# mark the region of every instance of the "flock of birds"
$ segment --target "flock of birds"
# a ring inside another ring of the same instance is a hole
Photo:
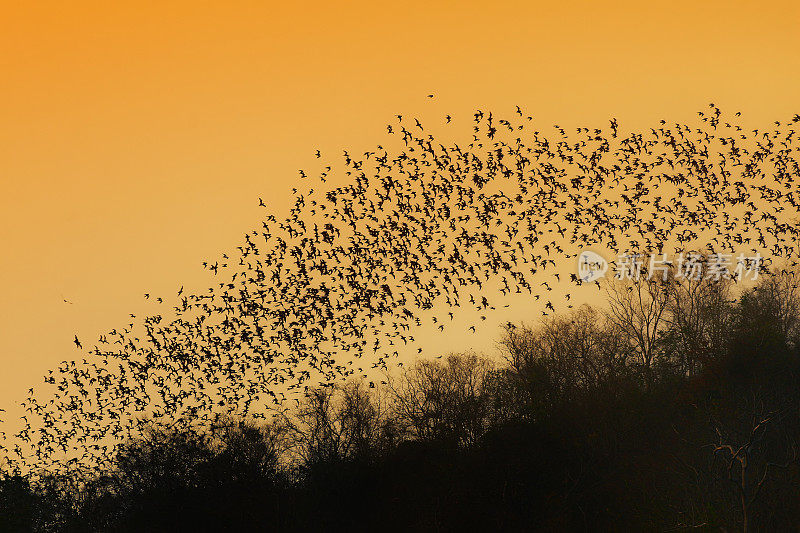
[[[618,253],[674,247],[684,250],[706,241],[711,252],[757,250],[773,257],[798,258],[800,195],[796,125],[800,116],[758,130],[746,130],[711,103],[693,126],[662,121],[655,127],[622,135],[615,119],[606,128],[537,129],[536,122],[519,107],[506,119],[480,109],[470,118],[471,140],[459,143],[436,138],[419,120],[398,115],[388,124],[386,142],[360,155],[344,152],[340,166],[326,166],[313,186],[321,188],[332,175],[343,186],[297,191],[288,217],[278,218],[267,210],[261,226],[246,233],[236,253],[204,265],[219,280],[204,293],[178,292],[175,305],[103,335],[93,344],[74,338],[76,349],[86,348],[82,359],[64,361],[44,377],[45,387],[29,390],[19,431],[0,437],[0,453],[10,464],[51,468],[93,468],[112,457],[115,447],[153,423],[190,427],[228,411],[259,418],[281,408],[309,388],[394,365],[401,346],[414,342],[414,331],[432,316],[436,328],[445,329],[456,308],[472,308],[483,317],[496,306],[495,298],[520,293],[545,300],[555,281],[563,281],[556,269],[557,260],[582,247],[599,246]],[[439,129],[449,127],[458,122],[448,115]],[[569,282],[581,284],[573,273]]]

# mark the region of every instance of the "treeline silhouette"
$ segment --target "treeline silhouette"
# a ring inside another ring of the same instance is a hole
[[[467,353],[419,361],[396,374],[312,389],[296,407],[270,423],[225,416],[206,429],[188,432],[155,425],[142,438],[123,445],[103,475],[45,475],[37,478],[7,471],[0,482],[0,530],[75,531],[595,531],[768,531],[795,530],[800,522],[800,381],[800,298],[797,275],[785,272],[763,278],[746,290],[724,279],[608,282],[606,306],[584,306],[567,315],[549,316],[537,325],[507,324],[500,340],[502,360]]]

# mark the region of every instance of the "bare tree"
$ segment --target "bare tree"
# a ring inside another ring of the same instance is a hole
[[[673,354],[683,375],[688,376],[698,373],[711,357],[724,353],[727,345],[731,316],[731,287],[732,283],[731,279],[697,276],[687,276],[677,277],[673,275],[668,286],[668,301],[666,319],[666,325],[674,350]]]
[[[785,470],[796,460],[796,448],[793,442],[788,443],[784,452],[787,456],[782,463],[773,462],[766,459],[765,440],[771,427],[779,424],[780,414],[774,411],[764,412],[762,407],[753,411],[749,423],[738,431],[724,431],[721,424],[717,423],[714,428],[718,438],[717,442],[712,445],[715,459],[718,457],[723,461],[725,478],[736,487],[738,493],[739,509],[742,519],[742,529],[744,533],[749,531],[752,518],[752,510],[764,487],[776,470]]]
[[[581,391],[585,392],[614,380],[625,370],[627,351],[611,324],[600,312],[585,304],[567,316],[558,316],[547,318],[537,327],[508,324],[500,346],[508,366],[507,386],[516,389],[517,398],[510,402],[519,405],[521,400],[527,401],[530,407],[547,411],[557,403],[572,399]]]
[[[800,272],[784,269],[773,274],[762,277],[754,289],[750,294],[754,297],[754,302],[764,314],[774,317],[775,323],[782,338],[792,343],[796,343],[800,334]]]
[[[609,280],[606,286],[608,305],[606,315],[630,350],[642,370],[646,385],[651,386],[653,379],[653,364],[658,355],[664,330],[667,325],[666,315],[669,299],[669,281],[659,277],[643,276],[636,280]]]
[[[444,364],[436,360],[420,360],[412,367],[389,381],[396,418],[406,433],[415,438],[430,440],[444,439],[467,445],[476,441],[484,433],[489,417],[490,402],[487,391],[488,379],[493,366],[489,360],[473,354],[461,355],[450,355]]]
[[[371,394],[362,381],[354,381],[341,385],[325,386],[309,390],[295,413],[284,421],[290,435],[292,452],[301,465],[311,465],[322,462],[331,462],[366,457],[386,447],[393,439],[391,425],[386,416],[387,408],[379,392]]]

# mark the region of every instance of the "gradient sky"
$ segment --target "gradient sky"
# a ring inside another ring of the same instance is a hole
[[[0,404],[18,398],[57,362],[83,355],[70,343],[76,333],[90,345],[99,333],[127,323],[128,314],[145,310],[144,292],[167,296],[182,286],[202,288],[210,282],[199,263],[233,247],[259,219],[259,195],[279,212],[286,209],[300,169],[313,163],[315,149],[336,158],[343,148],[368,149],[379,143],[395,113],[439,118],[448,113],[466,119],[475,107],[511,112],[518,103],[542,122],[604,126],[612,115],[630,128],[648,125],[663,117],[679,121],[690,120],[711,101],[755,124],[786,118],[800,110],[800,6],[795,2],[554,2],[395,2],[385,6],[375,2],[193,2],[5,2],[0,10],[0,275]]]

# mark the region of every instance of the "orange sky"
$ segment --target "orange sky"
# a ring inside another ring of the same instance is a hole
[[[393,114],[465,117],[476,107],[512,112],[518,103],[544,123],[603,125],[613,115],[625,126],[645,126],[658,119],[689,120],[712,100],[726,110],[741,110],[747,123],[783,119],[799,111],[800,65],[800,6],[795,2],[775,2],[766,7],[752,2],[480,2],[330,3],[194,2],[5,2],[0,19],[0,238],[4,255],[0,264],[0,402],[17,399],[58,361],[81,355],[70,342],[75,333],[90,341],[144,308],[142,293],[173,294],[181,285],[205,287],[209,281],[200,261],[236,247],[243,233],[258,223],[260,195],[278,210],[286,209],[299,168],[313,165],[315,148],[336,157],[343,148],[370,148],[380,141]],[[456,348],[451,337],[440,345]]]

